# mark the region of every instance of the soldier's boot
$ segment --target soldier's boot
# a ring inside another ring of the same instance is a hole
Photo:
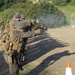
[[[15,73],[9,75],[19,75],[19,68]]]

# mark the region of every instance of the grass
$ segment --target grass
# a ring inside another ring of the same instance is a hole
[[[65,14],[67,23],[67,25],[71,24],[71,19],[74,19],[75,17],[75,8],[74,4],[73,6],[69,4],[65,6],[54,6],[56,5],[52,6],[52,4],[50,5],[42,4],[42,6],[38,4],[26,3],[15,3],[17,4],[12,4],[9,8],[5,9],[2,11],[0,11],[0,18],[3,18],[5,23],[6,21],[11,19],[14,12],[16,12],[16,11],[21,13],[25,15],[25,16],[29,18],[33,18],[40,14],[41,12],[42,14],[47,11],[50,12],[52,11],[53,13],[58,11],[59,9],[61,11]],[[45,6],[45,10],[44,8]],[[10,5],[10,4],[9,3],[9,5]],[[3,6],[3,8],[4,8],[4,7]],[[57,9],[58,9],[58,10],[57,10]]]

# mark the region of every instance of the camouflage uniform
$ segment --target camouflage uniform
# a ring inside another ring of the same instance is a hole
[[[10,32],[12,29],[14,29],[14,25],[17,21],[13,19],[11,21],[9,21],[6,23],[5,29],[2,37],[2,47],[4,51],[3,56],[4,56],[4,58],[7,64],[9,65],[9,71],[10,71],[10,75],[19,75],[18,62],[16,62],[17,59],[17,56],[16,59],[13,59],[15,53],[14,52],[16,52],[16,51],[13,51],[11,50],[11,47],[12,46],[10,42]],[[12,59],[14,60],[12,61]],[[18,15],[16,16],[17,17]],[[15,61],[13,62],[13,61]],[[14,15],[15,16],[15,15]]]
[[[23,19],[21,19],[23,23],[24,21],[25,27],[26,25],[25,32],[32,31],[32,28],[36,22],[36,20],[32,19],[34,20],[31,20],[27,18],[25,18],[22,14],[21,17]],[[27,48],[26,43],[27,45],[28,38],[24,38],[21,40],[23,40],[21,53],[22,57],[22,61],[25,61],[27,58]]]
[[[21,21],[26,23],[24,23],[26,27],[25,29],[25,32],[32,31],[32,27],[36,24],[36,20],[35,19],[31,20],[27,18],[25,18],[22,14],[21,17],[23,19],[25,19]],[[23,61],[28,58],[26,57],[27,55],[27,48],[26,43],[27,45],[28,38],[23,38],[23,41],[22,48],[21,52],[23,56],[22,57],[22,61]],[[23,60],[23,58],[24,58],[24,59]]]
[[[10,40],[9,33],[4,33],[2,39],[2,46],[4,50],[4,51],[3,55],[6,62],[9,66],[9,70],[11,75],[19,75],[19,73],[18,64],[15,62],[16,63],[12,63],[12,60],[13,52],[15,51],[12,51],[10,47],[11,47],[10,44]],[[14,61],[16,61],[17,60],[13,60]]]
[[[33,31],[29,32],[31,31],[27,32],[23,32],[18,30],[18,29],[25,28],[29,25],[31,24],[27,24],[28,22],[26,24],[26,21],[15,21],[13,18],[11,21],[7,23],[7,26],[9,26],[5,28],[4,33],[2,39],[2,43],[4,44],[2,44],[5,51],[4,50],[4,54],[3,54],[6,61],[9,65],[10,74],[13,75],[19,75],[19,67],[18,69],[19,65],[20,61],[21,61],[20,56],[20,52],[22,48],[23,38],[26,38],[31,37],[35,35],[35,32]]]

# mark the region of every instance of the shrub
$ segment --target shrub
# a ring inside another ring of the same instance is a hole
[[[68,4],[71,0],[53,0],[53,3],[56,5],[63,6]]]

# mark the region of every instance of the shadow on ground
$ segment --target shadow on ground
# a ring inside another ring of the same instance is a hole
[[[41,63],[36,67],[27,74],[25,75],[38,75],[46,68],[51,65],[58,60],[64,56],[68,56],[74,54],[75,54],[75,53],[68,53],[70,52],[66,50],[66,51],[54,54],[48,57],[41,62],[43,63]]]
[[[3,51],[0,51],[0,75],[8,75],[9,70],[8,72],[8,66],[5,61],[3,55]]]
[[[49,35],[45,33],[45,34],[38,36],[34,38],[30,38],[32,39],[27,42],[31,45],[29,45],[28,54],[28,58],[27,62],[24,63],[27,64],[39,58],[49,52],[55,49],[55,48],[59,48],[69,46],[69,44],[64,41],[55,39],[51,37],[47,36]],[[73,54],[75,53],[69,53],[67,50],[63,52],[62,50],[60,53],[57,53],[47,57],[47,58],[42,61],[42,63],[41,63],[30,71],[29,73],[25,74],[26,75],[39,75],[44,69],[50,65],[51,65],[58,60],[64,56],[68,56]],[[3,51],[0,51],[0,75],[7,75],[8,73],[8,66],[5,62],[3,56]]]
[[[56,48],[66,47],[66,46],[69,46],[69,44],[68,43],[66,43],[64,41],[58,40],[57,39],[53,39],[53,38],[48,36],[47,34],[43,34],[43,35],[39,36],[38,37],[34,38],[31,41],[29,41],[31,44],[32,42],[36,42],[33,44],[30,45],[30,47],[28,51],[28,59],[29,61],[27,63],[31,62],[31,61],[33,61],[46,54],[46,53],[50,52],[51,50],[54,50]],[[36,43],[36,44],[35,44]]]
[[[69,46],[69,44],[64,41],[58,40],[48,36],[48,34],[43,34],[45,35],[38,36],[34,38],[31,39],[33,40],[31,40],[27,43],[31,43],[35,42],[37,44],[31,44],[28,51],[28,59],[27,63],[29,63],[39,58],[52,50],[56,49],[54,48],[59,48]],[[25,75],[39,75],[44,69],[50,65],[51,65],[58,60],[64,56],[68,56],[74,54],[75,54],[75,53],[69,53],[68,50],[64,50],[66,51],[62,51],[59,53],[54,54],[48,57],[41,62],[43,63],[41,63],[27,74]]]

